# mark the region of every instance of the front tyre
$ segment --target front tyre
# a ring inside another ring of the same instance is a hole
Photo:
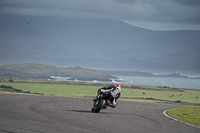
[[[103,99],[96,101],[96,104],[93,109],[94,112],[97,113],[100,111],[105,104],[107,102]]]

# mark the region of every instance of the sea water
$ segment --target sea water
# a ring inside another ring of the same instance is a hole
[[[200,79],[183,78],[170,78],[154,77],[147,77],[133,76],[135,77],[131,76],[117,76],[119,79],[123,81],[122,85],[123,84],[140,85],[151,86],[165,86],[170,87],[187,88],[193,88],[200,89]]]
[[[165,86],[169,87],[186,88],[191,88],[200,89],[200,79],[182,78],[169,78],[155,77],[151,77],[133,76],[120,76],[114,75],[114,76],[119,78],[120,81],[113,79],[111,80],[113,81],[107,82],[99,81],[95,80],[91,81],[83,81],[76,79],[73,81],[86,82],[95,82],[104,83],[123,84],[136,85],[153,86]],[[58,81],[71,81],[70,78],[72,77],[56,77],[52,76],[51,78],[52,78]]]

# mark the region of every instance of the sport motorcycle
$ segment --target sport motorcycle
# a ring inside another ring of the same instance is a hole
[[[96,113],[99,113],[99,111],[105,109],[110,105],[110,100],[114,97],[112,96],[116,97],[117,96],[115,90],[109,92],[99,93],[96,98],[97,99],[93,99],[94,103],[94,104],[91,110],[92,111]]]

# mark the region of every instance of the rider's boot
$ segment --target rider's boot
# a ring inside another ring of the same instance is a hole
[[[116,103],[115,98],[112,103],[110,103],[109,107],[115,108],[116,107]]]

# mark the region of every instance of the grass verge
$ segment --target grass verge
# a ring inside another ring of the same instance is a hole
[[[98,89],[104,86],[108,86],[112,84],[100,83],[76,82],[63,81],[41,80],[29,79],[7,78],[0,78],[0,87],[5,86],[9,88],[15,88],[15,90],[20,89],[21,92],[26,92],[27,91],[33,93],[37,93],[50,96],[74,97],[92,98],[96,96],[97,92]],[[134,101],[149,102],[167,103],[174,104],[181,104],[195,106],[199,106],[200,104],[200,89],[190,89],[178,88],[154,87],[144,86],[130,85],[126,85],[122,84],[122,94],[120,98],[122,100]],[[0,88],[0,91],[6,91],[5,88]]]
[[[178,120],[188,123],[193,125],[198,126],[200,127],[200,107],[180,107],[178,108],[174,108],[167,111],[167,114],[172,117]]]

